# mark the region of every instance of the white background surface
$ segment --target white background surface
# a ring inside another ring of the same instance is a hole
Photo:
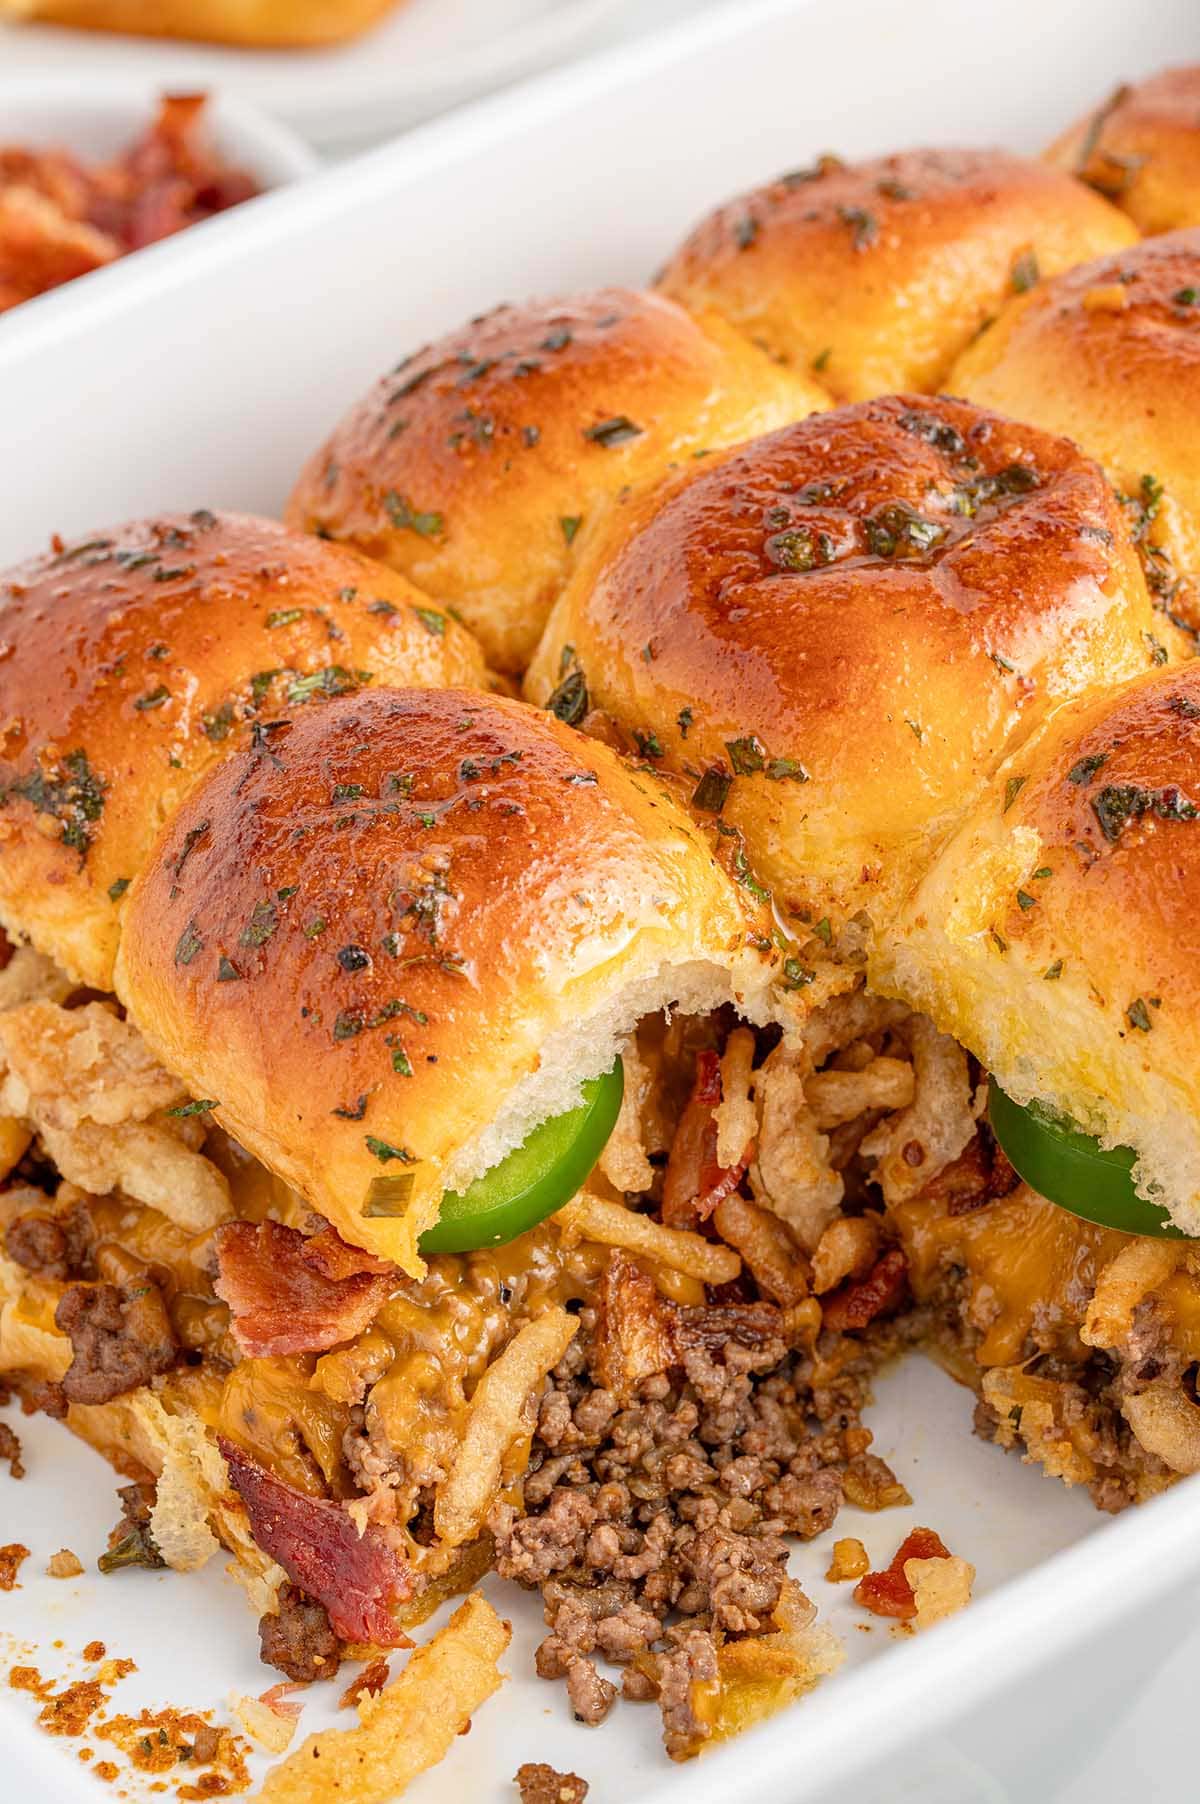
[[[1114,1667],[1119,1657],[1123,1669],[1119,1687],[1106,1689],[1093,1668],[1085,1681],[1074,1658],[1058,1665],[1039,1682],[1044,1695],[1059,1701],[1075,1723],[1072,1733],[1036,1750],[1029,1747],[1030,1718],[1008,1709],[991,1718],[982,1711],[907,1766],[896,1782],[909,1784],[908,1795],[920,1804],[970,1804],[1007,1799],[1027,1804],[1125,1804],[1195,1798],[1200,1788],[1192,1755],[1195,1676],[1200,1670],[1200,1632],[1182,1639],[1182,1628],[1197,1617],[1195,1584],[1191,1582],[1162,1608],[1151,1628],[1120,1629],[1111,1649]],[[1082,1499],[1071,1498],[1032,1473],[965,1438],[966,1400],[946,1397],[915,1373],[900,1380],[886,1412],[887,1429],[903,1452],[898,1463],[909,1473],[908,1459],[924,1468],[909,1478],[923,1507],[929,1499],[928,1518],[980,1565],[982,1575],[1000,1577],[1013,1560],[1012,1537],[1025,1542],[1016,1564],[1026,1564],[1054,1543],[1061,1524],[1064,1540],[1101,1526],[1101,1519],[1089,1516]],[[1023,125],[1033,141],[1077,110],[1078,96],[1096,97],[1086,65],[1090,37],[1081,34],[1077,56],[1063,57],[1054,67],[1062,98],[1051,92],[1042,66],[1033,66],[1040,55],[1035,24],[1037,8],[1014,3],[1011,10],[990,7],[997,19],[996,59],[1012,61],[1018,53],[1031,58],[1029,104],[1011,103],[1011,120],[989,120],[988,136],[1018,139]],[[905,117],[911,121],[908,138],[946,138],[948,130],[962,134],[972,112],[961,85],[986,80],[986,59],[974,44],[971,65],[964,72],[950,67],[961,55],[954,29],[933,30],[924,38],[917,16],[921,8],[895,9],[888,5],[881,8],[879,30],[886,37],[893,32],[911,40],[914,31],[930,63],[946,72],[945,116],[932,112],[929,91],[922,89]],[[611,1745],[567,1726],[565,1764],[572,1759],[593,1781],[592,1804],[631,1804],[660,1773],[659,1763],[649,1761],[653,1727],[644,1716],[638,1719],[645,1760],[631,1778],[605,1784],[605,1767],[612,1773]],[[799,59],[793,70],[797,133],[806,152],[815,131],[822,143],[856,149],[856,139],[870,136],[869,106],[856,106],[853,117],[823,115],[819,63],[808,69]],[[105,1528],[111,1513],[109,1482],[78,1449],[47,1452],[73,1487],[69,1501],[82,1534]],[[141,505],[138,484],[151,488],[155,478],[146,458],[133,448],[116,472],[101,468],[102,450],[97,449],[92,493],[103,493],[101,515],[118,510],[117,494],[131,494],[133,506]],[[244,1651],[253,1631],[236,1598],[226,1599],[219,1581],[205,1586],[201,1621],[212,1637]],[[686,159],[702,156],[705,145],[664,145],[663,168],[656,173],[662,186],[679,191],[679,205],[691,191],[679,171]],[[161,359],[164,382],[168,376],[167,355],[204,342],[191,326],[182,325],[161,344],[146,339],[146,367],[151,381],[156,359]],[[472,1790],[464,1769],[455,1790],[452,1777],[424,1782],[414,1799],[423,1804],[493,1795]],[[626,15],[636,27],[692,10],[684,0],[641,0]],[[887,1551],[901,1535],[909,1517],[902,1512],[870,1523],[866,1535],[871,1551]],[[595,231],[595,253],[588,244],[575,259],[588,276],[609,273],[613,234]],[[443,327],[464,311],[453,273],[438,272],[454,299],[435,294],[428,297],[431,314],[450,305],[437,322]],[[742,148],[742,162],[763,175],[776,160],[776,145],[764,121],[764,144]],[[852,35],[844,50],[859,65],[878,71],[880,45],[867,45]],[[548,1688],[532,1691],[533,1710],[552,1712],[548,1721],[558,1723],[562,1713],[560,1693]],[[32,1577],[28,1603],[44,1598],[65,1614],[77,1609],[63,1594],[73,1588],[65,1586],[34,1591]],[[67,1796],[47,1778],[45,1791],[4,1791],[6,1804],[34,1804],[34,1799]],[[801,1550],[797,1560],[803,1576],[824,1603],[826,1595],[813,1577],[821,1570],[815,1550]],[[114,303],[138,274],[118,271],[98,279]],[[361,280],[361,271],[339,271],[328,271],[328,288],[334,293],[344,284],[348,312],[351,288]],[[797,1771],[804,1770],[805,1706],[788,1722],[795,1739]],[[56,503],[77,509],[81,526],[91,518],[88,487]],[[193,412],[186,422],[203,436],[220,428],[221,414],[215,403],[210,420]],[[21,1491],[21,1509],[30,1511],[32,1530],[39,1527],[40,1508],[31,1481]],[[298,402],[293,428],[289,397],[284,431],[297,433],[298,444],[311,429]],[[156,1599],[150,1614],[162,1625],[155,1586],[188,1584],[166,1578],[140,1586],[139,1598]],[[251,1666],[240,1674],[229,1672],[223,1653],[218,1669],[225,1673],[217,1694],[235,1680],[249,1686],[256,1676]],[[487,1748],[487,1743],[478,1739],[488,1718],[482,1712],[475,1734],[455,1754],[458,1759]],[[253,400],[244,429],[247,439],[263,431],[267,422]],[[884,1794],[854,1783],[846,1794],[857,1804],[871,1804]],[[707,201],[717,200],[725,183],[719,173],[724,164],[707,171]],[[317,334],[309,353],[354,363],[342,346],[326,350]],[[290,448],[276,441],[267,444],[267,462],[291,463]],[[197,453],[204,465],[204,480],[221,481],[221,471],[202,445]],[[153,1624],[142,1625],[130,1590],[130,1633],[155,1635]],[[639,242],[630,253],[632,267],[612,268],[613,275],[635,276],[645,247]],[[1164,0],[1139,8],[1150,37]],[[6,1489],[0,1491],[2,1540],[19,1531],[8,1526]],[[737,1765],[724,1767],[728,1797],[738,1798]],[[561,259],[557,243],[543,258],[551,280]],[[1195,41],[1178,45],[1179,56],[1200,53],[1200,16]],[[11,521],[0,525],[6,555],[18,529]],[[360,352],[364,365],[374,366],[379,346],[369,343]],[[1131,1670],[1144,1680],[1140,1693],[1129,1675],[1131,1642],[1139,1637]],[[1135,13],[1134,0],[1120,0],[1105,13]],[[0,1600],[0,1625],[12,1620],[13,1600]],[[213,318],[212,337],[217,357],[222,340],[221,320]],[[531,287],[543,279],[542,265],[534,258],[528,283]],[[909,1436],[914,1423],[927,1429],[925,1448]],[[262,505],[268,504],[275,476],[264,473]],[[280,325],[288,330],[288,297],[279,297]],[[198,1668],[214,1652],[211,1644],[195,1648]],[[91,430],[80,411],[75,438],[87,438]],[[898,113],[900,101],[880,88],[881,101]],[[171,250],[156,266],[165,284]],[[24,1534],[42,1558],[51,1547]],[[925,1421],[928,1412],[933,1422],[946,1421],[945,1438]],[[44,315],[48,328],[56,316],[54,303],[48,303]],[[401,266],[398,260],[384,270],[393,280]],[[832,9],[824,15],[826,33],[837,16]],[[81,1591],[96,1590],[96,1579],[81,1582]],[[71,404],[63,402],[63,425],[70,420]],[[506,268],[495,278],[509,283],[513,272]],[[889,1804],[901,1795],[893,1783],[888,1792]],[[500,1723],[486,1733],[500,1735],[508,1724]],[[182,1589],[161,1592],[164,1597],[182,1597]],[[1052,0],[1051,10],[1063,7],[1066,0]],[[86,393],[86,381],[80,380],[75,393]],[[1172,8],[1175,18],[1184,18],[1184,8]],[[72,451],[73,469],[79,470],[79,456]],[[959,1449],[951,1458],[946,1451],[952,1443]],[[93,1781],[86,1795],[99,1796]],[[886,1437],[880,1451],[891,1452]],[[696,1768],[697,1779],[710,1764]],[[936,9],[953,16],[953,7]],[[14,438],[22,436],[18,419]],[[969,0],[958,0],[965,13]],[[1025,34],[1014,43],[1013,31]],[[236,286],[236,269],[229,277]]]

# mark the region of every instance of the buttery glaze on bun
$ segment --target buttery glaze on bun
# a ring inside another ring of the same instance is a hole
[[[397,0],[0,0],[0,17],[126,34],[191,39],[253,47],[298,48],[331,43],[359,35],[396,8]]]
[[[663,297],[610,288],[588,296],[498,309],[421,351],[383,378],[347,415],[301,476],[288,510],[291,523],[351,543],[403,572],[431,595],[456,608],[479,637],[493,666],[508,672],[524,670],[578,550],[578,540],[620,493],[711,447],[728,445],[830,404],[819,385],[780,368],[717,318],[696,319]]]
[[[1169,69],[1137,85],[1121,85],[1100,107],[1058,138],[1046,153],[1047,161],[1072,172],[1126,212],[1145,236],[1200,224],[1200,64]]]
[[[1142,1194],[1167,1206],[1186,1233],[1200,1232],[1200,668],[1195,662],[1148,674],[1113,693],[1067,706],[998,773],[909,903],[875,959],[874,982],[886,992],[897,990],[975,1052],[1017,1101],[1037,1099],[1072,1117],[1105,1144],[1135,1147]]]
[[[852,165],[831,156],[733,200],[707,217],[691,234],[658,279],[663,291],[692,309],[710,308],[796,370],[813,371],[839,401],[903,390],[935,391],[958,353],[1005,298],[1033,279],[1133,242],[1137,234],[1116,208],[1058,170],[998,150],[917,150]]]
[[[82,983],[109,989],[126,889],[143,866],[157,832],[207,767],[268,733],[279,714],[376,681],[394,684],[483,683],[482,655],[470,635],[398,576],[364,558],[258,518],[200,511],[117,527],[56,548],[0,576],[0,920],[13,937],[28,939]]]
[[[1136,674],[1177,646],[1175,630],[1154,613],[1118,506],[1100,468],[1068,442],[956,401],[894,396],[814,417],[733,451],[617,511],[608,534],[593,540],[554,615],[526,685],[532,699],[613,716],[646,754],[696,782],[695,804],[744,832],[749,855],[787,915],[837,926],[864,908],[877,923],[925,866],[937,841],[1010,750],[1054,703]]]
[[[370,691],[285,716],[265,742],[238,750],[179,809],[130,895],[116,988],[156,1053],[202,1097],[219,1103],[216,1120],[325,1214],[345,1237],[419,1274],[418,1237],[436,1218],[443,1189],[462,1189],[522,1141],[536,1123],[577,1103],[582,1082],[608,1069],[622,1040],[642,1014],[676,1003],[702,1011],[731,999],[754,1015],[769,967],[748,945],[749,919],[701,835],[652,776],[628,768],[607,748],[521,703],[461,689]]]
[[[1102,462],[1123,496],[1155,600],[1195,628],[1200,627],[1200,461],[1197,457],[1197,423],[1200,419],[1200,227],[1149,240],[1116,256],[1091,262],[1039,285],[1009,305],[961,357],[949,379],[954,392],[1070,437]]]

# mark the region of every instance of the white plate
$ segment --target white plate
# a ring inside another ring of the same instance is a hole
[[[279,507],[306,452],[371,377],[431,335],[504,297],[646,276],[698,214],[740,185],[834,148],[855,156],[911,142],[998,142],[1033,148],[1116,84],[1166,62],[1200,57],[1200,23],[1192,0],[1134,9],[1122,0],[909,0],[841,0],[838,5],[745,4],[490,100],[91,279],[84,308],[56,296],[16,314],[0,341],[0,563],[65,535],[165,506]],[[625,1706],[595,1733],[571,1724],[561,1689],[535,1680],[528,1664],[539,1612],[522,1594],[494,1587],[518,1625],[508,1687],[412,1796],[421,1804],[512,1804],[508,1777],[521,1759],[545,1757],[593,1780],[592,1804],[720,1804],[758,1798],[819,1804],[995,1804],[1004,1797],[1049,1804],[1083,1746],[1102,1741],[1154,1679],[1194,1611],[1200,1563],[1200,1486],[1189,1480],[1146,1509],[1108,1522],[1087,1501],[970,1437],[970,1399],[916,1357],[881,1384],[870,1425],[915,1495],[914,1509],[839,1521],[880,1557],[923,1520],[980,1569],[980,1598],[963,1615],[920,1640],[848,1628],[853,1663],[786,1716],[680,1770],[661,1757],[654,1712]],[[260,1688],[252,1621],[220,1574],[55,1584],[35,1574],[60,1544],[92,1557],[111,1518],[111,1476],[47,1423],[30,1425],[35,1468],[20,1488],[0,1477],[0,1539],[21,1538],[36,1550],[26,1588],[0,1600],[0,1627],[77,1650],[94,1631],[140,1664],[129,1695],[159,1704],[219,1704],[229,1686]],[[35,1730],[24,1700],[0,1691],[0,1728],[14,1804],[96,1799],[95,1784]],[[836,1624],[851,1618],[845,1595],[824,1585],[825,1545],[798,1548],[794,1568]],[[1189,1747],[1186,1715],[1163,1718],[1157,1739]],[[1195,1782],[1181,1752],[1180,1797]]]
[[[376,139],[583,50],[627,0],[402,0],[395,13],[365,37],[329,49],[258,52],[161,40],[120,38],[40,26],[0,26],[0,70],[4,73],[60,73],[81,77],[127,74],[159,87],[218,87],[264,108],[304,130],[313,141]]]

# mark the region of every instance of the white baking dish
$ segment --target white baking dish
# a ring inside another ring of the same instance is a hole
[[[278,507],[305,452],[370,377],[429,335],[506,296],[647,275],[697,213],[740,184],[833,148],[856,154],[910,142],[995,141],[1033,148],[1119,79],[1200,54],[1195,0],[1159,0],[1153,10],[1087,0],[1015,0],[967,6],[960,0],[844,0],[838,5],[744,4],[504,96],[107,273],[83,309],[53,296],[0,333],[2,560],[44,541],[165,505]],[[658,1751],[656,1713],[624,1706],[600,1732],[572,1725],[561,1692],[529,1676],[539,1612],[522,1594],[494,1586],[517,1625],[509,1688],[412,1796],[420,1804],[511,1800],[509,1778],[520,1760],[543,1757],[592,1779],[595,1804],[715,1804],[745,1798],[970,1804],[1012,1795],[1046,1804],[1075,1749],[1099,1738],[1153,1679],[1192,1617],[1200,1556],[1200,1487],[1191,1480],[1144,1510],[1109,1523],[1085,1501],[970,1437],[971,1399],[919,1358],[884,1380],[871,1425],[917,1501],[912,1510],[838,1520],[886,1559],[913,1522],[926,1522],[980,1569],[976,1603],[925,1639],[895,1641],[882,1624],[860,1634],[844,1593],[824,1584],[825,1544],[798,1548],[793,1568],[850,1644],[848,1668],[789,1714],[679,1770]],[[31,1477],[19,1487],[0,1479],[1,1536],[33,1547],[25,1588],[0,1601],[0,1626],[41,1645],[99,1635],[140,1664],[121,1701],[216,1705],[229,1688],[261,1690],[252,1627],[238,1593],[217,1574],[55,1582],[36,1575],[61,1544],[91,1560],[111,1517],[111,1478],[96,1459],[41,1420],[30,1425]],[[23,1775],[20,1800],[95,1798],[94,1782],[30,1727],[26,1702],[0,1693],[6,1750]],[[306,1703],[304,1728],[317,1727],[324,1705]]]

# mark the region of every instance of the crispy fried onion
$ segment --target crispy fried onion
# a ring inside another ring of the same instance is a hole
[[[403,1645],[404,1638],[390,1608],[413,1595],[414,1573],[378,1527],[368,1524],[361,1534],[340,1503],[304,1494],[282,1482],[229,1438],[221,1436],[218,1445],[229,1470],[230,1481],[246,1508],[254,1540],[262,1551],[281,1566],[294,1583],[325,1606],[335,1632],[345,1640],[381,1646]]]
[[[651,1088],[650,1072],[638,1049],[636,1040],[631,1038],[623,1048],[624,1086],[621,1108],[613,1131],[599,1159],[599,1169],[606,1180],[618,1191],[636,1193],[649,1190],[654,1178],[654,1171],[647,1156],[642,1125],[643,1113]]]
[[[920,1192],[942,1169],[963,1152],[977,1131],[966,1053],[954,1038],[939,1032],[925,1016],[912,1015],[903,1028],[911,1049],[915,1082],[915,1097],[909,1106],[886,1118],[861,1143],[860,1152],[877,1160],[874,1175],[888,1204],[898,1203]]]
[[[551,1369],[558,1364],[579,1327],[578,1319],[556,1305],[524,1324],[480,1378],[470,1401],[465,1428],[445,1481],[438,1489],[434,1509],[434,1525],[439,1538],[449,1546],[460,1546],[479,1532],[499,1482],[504,1456],[522,1431],[527,1407]]]
[[[394,1268],[343,1241],[331,1227],[309,1237],[269,1219],[258,1224],[242,1221],[223,1224],[216,1237],[218,1270],[213,1289],[231,1308],[233,1337],[244,1354],[255,1356],[324,1351],[365,1331],[392,1289]]]
[[[761,1117],[756,1155],[750,1167],[750,1184],[756,1200],[786,1222],[803,1250],[813,1252],[825,1228],[836,1217],[845,1193],[843,1179],[830,1163],[830,1138],[819,1130],[809,1110],[804,1086],[812,1071],[806,1050],[778,1046],[755,1074],[755,1092]]]
[[[1133,1331],[1135,1310],[1178,1269],[1185,1259],[1185,1249],[1177,1242],[1147,1238],[1137,1238],[1130,1241],[1100,1272],[1080,1336],[1085,1344],[1096,1348],[1115,1349],[1124,1346]]]
[[[695,1232],[670,1228],[627,1207],[584,1191],[558,1212],[555,1219],[561,1228],[602,1245],[622,1248],[714,1286],[734,1280],[741,1270],[741,1260],[731,1247],[714,1244]]]
[[[347,1730],[329,1729],[313,1735],[268,1774],[258,1796],[261,1804],[327,1804],[336,1797],[350,1804],[382,1804],[399,1796],[414,1778],[439,1762],[469,1726],[474,1713],[503,1682],[498,1663],[509,1643],[511,1631],[481,1595],[474,1592],[455,1612],[446,1626],[430,1642],[415,1650],[399,1678],[375,1695],[367,1691],[358,1701],[359,1726]]]
[[[28,1121],[64,1178],[97,1195],[117,1190],[156,1209],[187,1230],[200,1233],[230,1215],[228,1184],[213,1164],[198,1154],[204,1131],[199,1118],[172,1118],[163,1111],[182,1102],[187,1092],[151,1058],[137,1031],[105,1004],[92,1003],[73,1011],[41,999],[0,1014],[0,1113]]]
[[[1122,1404],[1122,1412],[1145,1451],[1158,1456],[1172,1471],[1183,1474],[1200,1472],[1200,1410],[1177,1381],[1160,1380],[1125,1398]]]

